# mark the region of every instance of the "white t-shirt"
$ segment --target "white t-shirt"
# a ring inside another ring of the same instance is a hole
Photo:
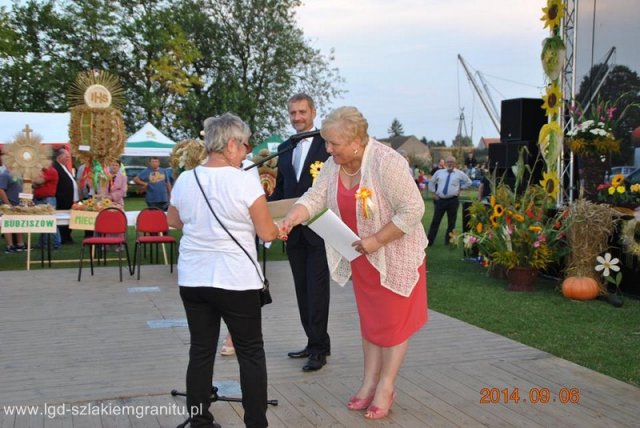
[[[230,290],[242,290],[261,289],[263,285],[251,261],[219,224],[209,209],[195,179],[193,169],[180,174],[171,193],[171,203],[177,210],[184,225],[178,262],[178,282],[179,286],[198,287],[212,287]],[[257,266],[257,254],[255,242],[255,229],[249,213],[249,208],[259,197],[264,196],[264,190],[254,175],[232,167],[220,167],[214,168],[198,166],[196,170],[201,184],[215,213],[228,230],[252,257]]]

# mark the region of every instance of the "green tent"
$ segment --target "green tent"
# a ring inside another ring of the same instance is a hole
[[[259,144],[258,144],[253,148],[252,153],[254,156],[260,153],[263,149],[267,149],[271,155],[277,152],[277,146],[283,142],[283,138],[279,135],[273,134],[265,140]]]
[[[166,157],[170,156],[173,147],[176,143],[167,137],[154,126],[148,121],[142,128],[126,140],[124,156],[142,156],[149,157],[151,156]]]

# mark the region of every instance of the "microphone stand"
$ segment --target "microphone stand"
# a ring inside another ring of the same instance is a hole
[[[294,150],[300,141],[304,139],[314,137],[320,135],[320,130],[314,130],[295,134],[289,137],[288,141],[291,141],[291,145],[281,150],[274,154],[270,155],[262,160],[247,167],[243,168],[243,172],[249,170],[255,167],[259,167],[268,161],[285,153]],[[266,276],[266,263],[267,259],[266,248],[263,244],[263,272]],[[256,236],[256,247],[260,246],[259,245],[259,240]]]
[[[291,145],[263,159],[258,162],[251,165],[243,169],[245,171],[255,167],[258,167],[270,160],[283,154],[284,153],[294,150],[300,141],[307,138],[314,137],[320,135],[320,130],[314,130],[316,131],[311,131],[295,134],[289,137],[288,141],[291,141]]]

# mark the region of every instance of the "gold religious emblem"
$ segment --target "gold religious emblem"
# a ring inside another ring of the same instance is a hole
[[[84,94],[84,100],[86,105],[92,108],[106,108],[111,105],[112,97],[110,92],[105,86],[98,84],[94,84],[89,86],[86,90]]]

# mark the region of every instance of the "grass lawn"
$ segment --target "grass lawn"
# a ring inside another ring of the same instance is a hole
[[[640,385],[640,301],[626,297],[622,308],[616,308],[600,300],[581,302],[566,299],[560,292],[560,282],[538,278],[536,282],[537,292],[531,293],[505,292],[506,281],[489,277],[485,269],[476,263],[463,260],[462,248],[452,249],[444,245],[444,234],[445,218],[434,246],[428,249],[427,275],[429,308],[560,357],[631,384]],[[423,223],[428,229],[432,216],[433,204],[427,203]],[[456,226],[460,232],[462,224],[460,217]]]
[[[469,323],[563,358],[634,385],[640,384],[640,301],[626,297],[623,308],[616,308],[602,301],[575,302],[564,298],[560,292],[558,282],[539,278],[536,283],[537,291],[532,293],[505,292],[506,281],[488,277],[484,268],[473,262],[463,261],[462,249],[451,249],[443,244],[446,218],[434,245],[428,249],[428,295],[430,308]],[[83,232],[74,230],[74,244],[64,246],[55,252],[54,259],[78,259]],[[26,254],[0,254],[0,270],[25,270]],[[268,251],[268,260],[287,260],[281,243],[276,241]],[[144,199],[140,198],[127,198],[126,210],[139,210],[145,207]],[[423,224],[428,229],[432,217],[433,205],[428,199]],[[77,262],[54,264],[55,267],[77,267]],[[129,234],[130,249],[133,250],[134,232],[131,227]],[[462,196],[473,197],[476,192],[468,192]],[[459,217],[457,230],[461,230],[462,223]],[[33,265],[31,269],[41,269],[38,263]],[[39,259],[39,250],[31,256]],[[179,231],[171,231],[179,238]]]

